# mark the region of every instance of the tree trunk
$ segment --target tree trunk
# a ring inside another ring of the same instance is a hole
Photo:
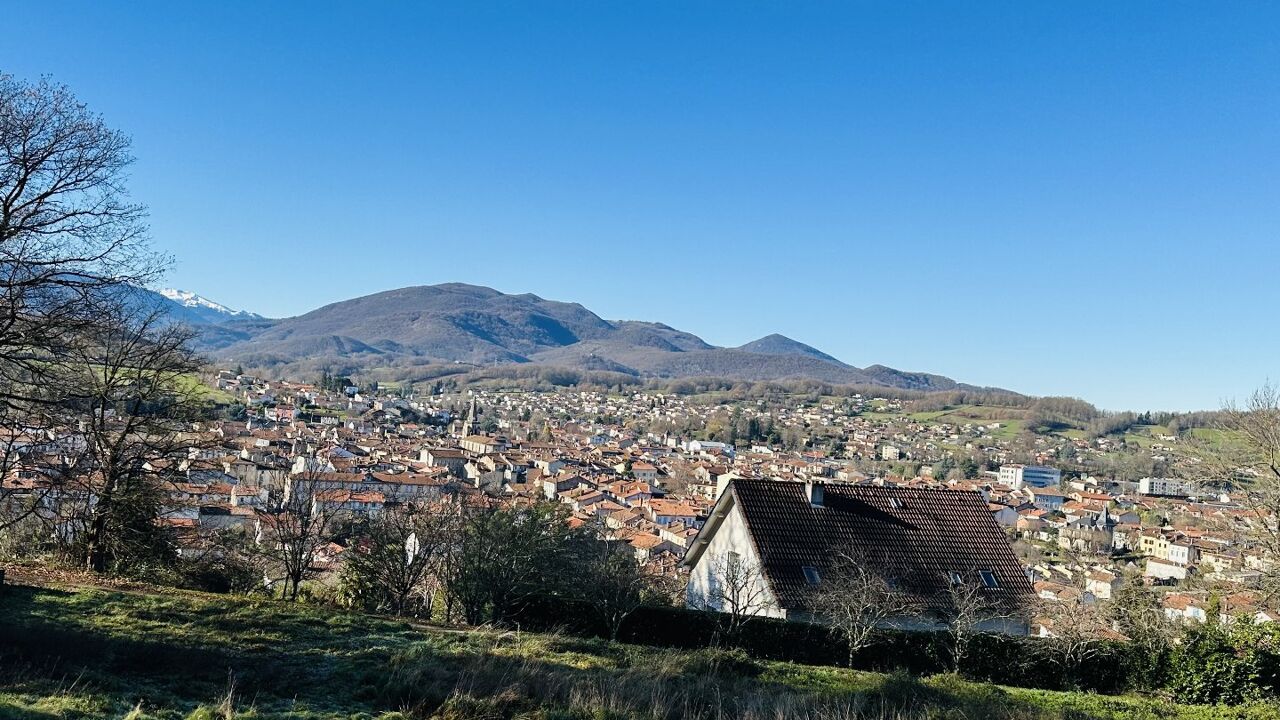
[[[106,572],[106,562],[105,537],[107,530],[107,510],[100,501],[94,512],[90,527],[86,553],[86,565],[88,570],[99,573]]]

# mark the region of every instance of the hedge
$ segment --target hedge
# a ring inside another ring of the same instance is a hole
[[[816,624],[765,618],[749,618],[733,637],[724,631],[724,616],[718,613],[686,609],[644,606],[628,617],[619,632],[619,641],[653,646],[688,649],[711,647],[739,648],[758,659],[844,667],[848,658],[847,645],[830,628]],[[1106,693],[1120,692],[1139,679],[1129,677],[1131,646],[1109,642],[1074,675],[1053,660],[1051,639],[991,634],[981,634],[974,640],[962,671],[970,679],[1030,688],[1057,689],[1073,687]],[[948,638],[944,632],[879,631],[873,644],[854,655],[853,668],[882,672],[905,671],[919,676],[950,671]],[[558,599],[531,604],[519,617],[520,626],[533,630],[557,629],[584,636],[607,637],[607,630],[593,615],[587,606]]]

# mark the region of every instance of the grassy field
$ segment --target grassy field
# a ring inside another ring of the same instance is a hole
[[[949,675],[925,679],[750,660],[739,653],[714,650],[679,652],[556,635],[442,628],[281,603],[148,588],[117,590],[8,586],[0,589],[0,718],[224,718],[315,720],[391,718],[582,720],[693,718],[972,719],[1040,720],[1045,719],[1255,720],[1280,717],[1275,707],[1219,708],[1181,706],[1155,699],[1027,690],[970,683]]]
[[[195,375],[184,375],[179,380],[180,389],[184,392],[191,393],[196,397],[216,405],[229,405],[237,400],[237,396],[212,386],[205,382],[199,377]]]
[[[927,424],[947,424],[962,426],[967,424],[984,425],[998,423],[1002,426],[991,433],[994,438],[1004,440],[1012,440],[1022,430],[1025,413],[1023,409],[997,406],[960,405],[950,406],[941,410],[925,411],[903,414],[897,414],[880,411],[862,413],[863,417],[887,421],[906,420]]]

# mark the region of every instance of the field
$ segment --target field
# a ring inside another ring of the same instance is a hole
[[[877,718],[910,720],[932,718],[1222,720],[1280,718],[1274,707],[1218,708],[1181,706],[1155,699],[1027,690],[970,683],[949,675],[924,679],[752,660],[739,653],[716,650],[681,652],[556,635],[448,628],[279,603],[137,586],[110,589],[5,586],[0,597],[0,718],[248,718],[306,720],[397,718],[569,720],[643,718]]]
[[[901,421],[905,420],[926,424],[947,424],[962,426],[967,424],[984,425],[999,423],[1000,427],[990,433],[994,438],[1002,440],[1012,440],[1023,428],[1023,419],[1026,413],[1024,409],[1000,406],[976,405],[949,406],[941,410],[926,411],[909,413],[895,413],[882,406],[872,405],[874,409],[861,413],[864,418],[886,421]]]
[[[213,404],[223,406],[229,405],[238,400],[236,396],[228,392],[214,387],[195,375],[184,375],[179,378],[179,389],[185,393],[190,393],[195,397]]]

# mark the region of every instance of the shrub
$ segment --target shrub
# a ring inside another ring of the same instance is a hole
[[[1277,652],[1277,640],[1280,636],[1280,630],[1239,621],[1227,629],[1217,625],[1206,625],[1188,628],[1181,643],[1171,652],[1167,686],[1179,701],[1199,704],[1214,703],[1237,704],[1276,694],[1280,672],[1280,656]]]

